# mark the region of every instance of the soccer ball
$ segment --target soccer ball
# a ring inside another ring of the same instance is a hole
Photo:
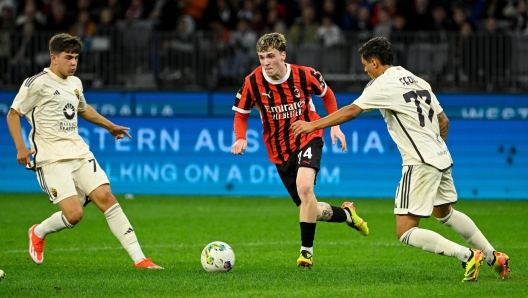
[[[219,241],[215,241],[206,245],[201,254],[201,262],[204,269],[208,272],[227,272],[231,270],[235,264],[235,255],[233,249],[227,244],[223,242]]]

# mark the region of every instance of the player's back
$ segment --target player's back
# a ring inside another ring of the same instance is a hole
[[[446,145],[440,136],[440,131],[437,117],[442,109],[429,83],[400,66],[395,66],[388,69],[380,76],[369,84],[365,90],[369,89],[370,97],[379,102],[378,106],[387,124],[389,132],[401,151],[404,164],[411,164],[419,162],[430,164],[442,170],[448,168],[452,165],[451,157]]]

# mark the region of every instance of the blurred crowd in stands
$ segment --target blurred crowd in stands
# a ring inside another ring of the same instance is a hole
[[[339,42],[338,34],[342,31],[372,31],[375,36],[389,36],[392,31],[443,30],[455,31],[466,30],[476,31],[485,29],[486,23],[492,20],[502,29],[521,34],[528,34],[527,0],[322,0],[318,1],[314,0],[79,0],[75,1],[57,0],[0,0],[1,22],[1,29],[22,31],[33,25],[33,30],[45,30],[70,33],[81,36],[92,36],[97,34],[98,30],[114,26],[116,20],[124,20],[128,22],[149,19],[155,23],[154,30],[169,31],[177,29],[177,19],[190,16],[187,21],[193,30],[198,29],[218,31],[243,29],[256,32],[275,31],[289,35],[292,41],[314,41],[322,38],[325,44]]]
[[[78,36],[85,42],[86,50],[108,47],[109,43],[95,37],[108,36],[114,29],[134,28],[132,36],[122,36],[122,43],[142,37],[141,24],[148,24],[148,32],[158,32],[169,37],[143,42],[151,45],[146,57],[128,57],[132,59],[142,58],[148,61],[148,69],[153,72],[157,81],[162,76],[166,65],[191,71],[197,62],[191,61],[198,51],[197,44],[193,41],[197,32],[210,32],[219,36],[210,46],[217,48],[222,44],[229,48],[229,62],[218,68],[219,76],[236,78],[259,63],[253,49],[260,34],[268,32],[282,32],[292,47],[313,44],[329,48],[336,45],[350,44],[349,34],[355,35],[359,44],[374,36],[382,36],[397,41],[399,36],[407,36],[411,33],[426,31],[441,33],[456,33],[462,36],[478,34],[518,36],[528,35],[528,19],[527,0],[298,0],[17,0],[0,0],[0,67],[4,68],[9,59],[24,61],[30,51],[40,67],[39,61],[47,61],[46,40],[36,40],[31,37],[42,32],[52,33],[65,32]],[[11,80],[20,80],[29,71],[22,69],[18,74],[11,69]],[[177,77],[192,75],[180,72],[171,74]],[[170,53],[180,55],[176,58],[170,58]],[[108,61],[113,57],[99,58]],[[112,78],[106,76],[105,83]]]

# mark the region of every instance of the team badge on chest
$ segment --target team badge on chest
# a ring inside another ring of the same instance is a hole
[[[294,87],[294,95],[296,98],[300,98],[300,91],[295,85]]]
[[[74,92],[76,96],[78,99],[79,101],[80,99],[80,93],[78,89],[75,89]]]

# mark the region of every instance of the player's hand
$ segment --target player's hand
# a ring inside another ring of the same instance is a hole
[[[347,146],[345,137],[341,130],[339,126],[332,126],[330,132],[332,143],[334,146],[336,143],[336,139],[338,139],[339,140],[341,144],[341,148],[343,152],[346,152]]]
[[[298,137],[300,134],[305,133],[309,133],[314,131],[314,128],[312,127],[312,123],[300,120],[295,122],[291,125],[291,129],[293,132],[295,137]]]
[[[28,150],[27,148],[23,148],[23,149],[18,150],[17,155],[17,160],[19,164],[24,165],[31,166],[31,155],[32,155],[36,152],[34,151]]]
[[[116,140],[123,139],[125,135],[130,139],[132,139],[131,135],[127,131],[131,129],[130,128],[116,125],[107,130],[115,137]]]
[[[231,150],[232,154],[243,155],[243,151],[246,150],[247,146],[247,140],[241,139],[239,139],[233,144]]]

